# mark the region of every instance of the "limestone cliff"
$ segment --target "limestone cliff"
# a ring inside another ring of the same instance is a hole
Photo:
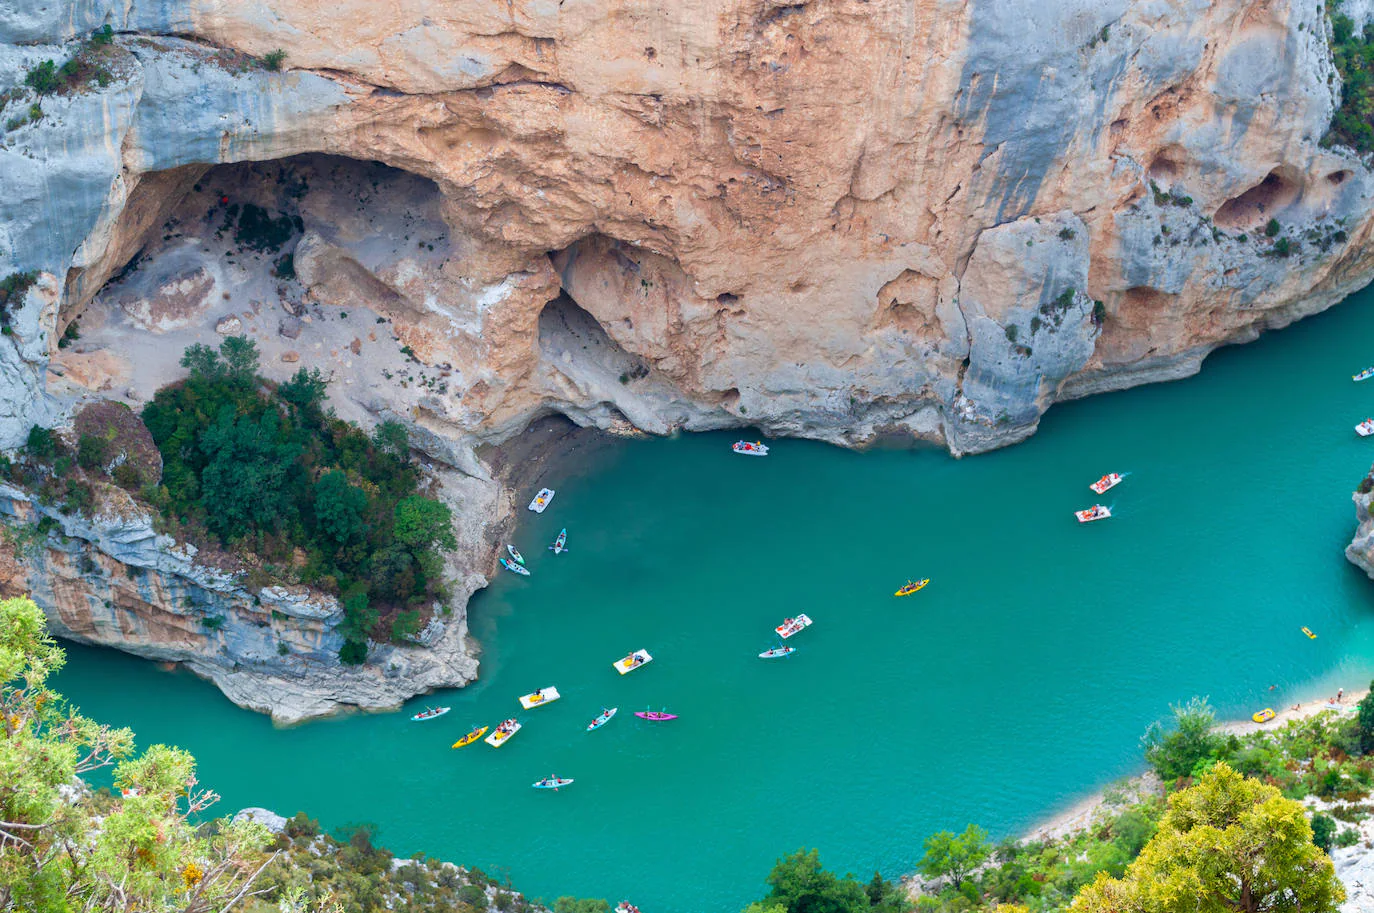
[[[1369,476],[1352,497],[1355,504],[1357,527],[1354,537],[1345,550],[1346,558],[1370,576],[1374,579],[1374,515],[1371,515],[1371,505],[1374,501],[1374,468]]]

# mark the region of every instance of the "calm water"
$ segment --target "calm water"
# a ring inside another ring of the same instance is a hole
[[[193,750],[227,810],[258,804],[288,814],[303,808],[327,824],[378,822],[385,845],[506,872],[528,894],[627,897],[653,911],[733,911],[764,892],[763,879],[777,855],[808,844],[833,868],[894,876],[912,868],[928,831],[980,822],[998,835],[1011,833],[1140,765],[1139,734],[1172,703],[1205,693],[1226,717],[1368,683],[1374,668],[1374,587],[1341,556],[1354,526],[1349,494],[1374,459],[1374,441],[1357,440],[1351,426],[1374,410],[1374,383],[1354,385],[1348,375],[1374,361],[1374,300],[1363,293],[1337,309],[1253,344],[1212,355],[1200,377],[1056,407],[1031,442],[958,462],[935,450],[852,453],[809,442],[779,441],[767,460],[733,456],[726,434],[632,443],[553,481],[559,495],[545,516],[526,515],[517,540],[534,569],[530,580],[504,575],[472,603],[473,628],[486,646],[480,683],[439,698],[455,709],[441,721],[411,725],[402,713],[327,721],[278,732],[261,716],[234,708],[207,684],[116,653],[76,648],[59,685],[93,716]],[[503,749],[447,747],[470,726],[517,714],[516,695],[551,684],[563,701],[519,716],[528,725]],[[1080,527],[1069,513],[1094,501],[1086,484],[1111,469],[1131,473],[1107,498],[1113,520]],[[785,661],[758,661],[783,616],[806,610],[815,620]],[[656,662],[622,679],[609,663],[633,648],[650,648]],[[553,772],[578,782],[557,794],[529,789],[535,779]],[[934,578],[925,592],[897,601],[891,591],[914,575]],[[630,715],[649,706],[681,714],[675,723],[648,724]],[[583,732],[603,704],[622,710],[602,731]],[[557,558],[543,548],[566,525],[572,551]]]

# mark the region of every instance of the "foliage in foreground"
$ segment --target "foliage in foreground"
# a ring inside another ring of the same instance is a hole
[[[1356,36],[1354,21],[1342,12],[1340,0],[1333,0],[1328,7],[1332,32],[1330,45],[1334,65],[1341,78],[1341,98],[1324,142],[1341,142],[1361,152],[1374,151],[1374,44],[1368,40],[1369,33],[1366,29],[1364,38]]]

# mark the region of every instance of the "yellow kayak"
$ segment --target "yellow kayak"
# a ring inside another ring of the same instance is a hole
[[[478,740],[488,731],[489,727],[483,726],[473,730],[452,745],[454,749],[466,746]]]
[[[894,596],[900,597],[909,595],[918,591],[923,588],[931,581],[928,577],[916,582],[909,582],[894,593]]]

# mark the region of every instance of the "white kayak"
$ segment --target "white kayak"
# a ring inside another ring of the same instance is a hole
[[[526,564],[522,554],[511,544],[507,544],[507,550],[511,558],[520,565]]]
[[[741,440],[732,445],[732,449],[735,453],[739,454],[755,456],[767,456],[769,451],[768,446],[758,442],[749,442]]]
[[[543,513],[555,495],[555,490],[545,488],[540,490],[532,501],[528,504],[528,509],[537,513]]]
[[[764,659],[782,658],[790,655],[796,651],[796,647],[784,646],[780,646],[765,651],[758,654],[759,658]]]
[[[794,618],[787,618],[782,625],[777,626],[775,630],[778,635],[784,639],[789,638],[812,624],[812,620],[805,614],[800,614]]]
[[[439,707],[435,708],[429,708],[417,714],[413,715],[410,719],[417,722],[426,721],[440,717],[449,712],[450,707]]]
[[[1098,494],[1102,494],[1118,485],[1123,480],[1123,476],[1118,473],[1109,473],[1090,485],[1090,489]]]
[[[522,724],[513,719],[508,719],[502,723],[489,735],[483,741],[494,747],[501,747],[512,736],[522,728]]]
[[[1374,433],[1374,419],[1367,419],[1355,426],[1356,433],[1362,437],[1369,436]]]
[[[1111,517],[1111,511],[1106,507],[1102,505],[1095,505],[1087,509],[1075,511],[1074,514],[1080,523],[1086,523],[1109,518]]]
[[[640,649],[614,662],[613,666],[622,676],[652,661],[653,657],[646,650]]]
[[[522,576],[531,576],[531,572],[522,565],[503,557],[499,559],[499,563],[507,570]]]
[[[618,708],[603,708],[603,712],[594,719],[587,727],[587,731],[593,731],[603,726],[618,713]]]
[[[573,778],[560,778],[555,776],[551,776],[542,779],[532,784],[533,788],[540,789],[558,789],[574,782]]]
[[[555,687],[548,687],[529,694],[520,696],[519,701],[524,709],[533,709],[559,700],[561,696]]]

